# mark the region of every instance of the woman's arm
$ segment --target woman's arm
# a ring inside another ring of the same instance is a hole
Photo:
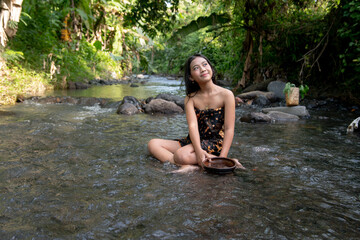
[[[188,125],[190,138],[195,151],[196,156],[197,160],[199,166],[202,166],[202,161],[206,160],[205,159],[205,154],[201,147],[200,138],[197,119],[194,106],[193,98],[186,97],[185,100],[185,105],[186,117]]]
[[[224,128],[225,134],[224,136],[223,147],[220,154],[220,157],[227,157],[229,151],[233,140],[234,135],[235,121],[235,99],[233,94],[230,90],[226,90],[224,93],[224,97],[225,115]]]

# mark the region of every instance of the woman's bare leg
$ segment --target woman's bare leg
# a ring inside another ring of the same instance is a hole
[[[192,144],[189,144],[176,150],[174,154],[174,160],[176,164],[181,165],[198,165],[194,148]]]
[[[172,172],[176,173],[186,173],[191,172],[197,170],[199,170],[199,166],[197,164],[196,155],[193,147],[192,144],[190,144],[180,148],[175,152],[174,156],[174,160],[177,165],[180,165],[180,168]]]
[[[148,145],[148,149],[151,154],[156,158],[162,162],[167,162],[175,163],[174,160],[174,153],[181,147],[178,141],[161,139],[153,139],[149,141]]]

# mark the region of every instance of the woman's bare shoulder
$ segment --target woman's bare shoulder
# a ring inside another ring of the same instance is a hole
[[[184,100],[184,103],[185,107],[189,105],[194,105],[194,97],[190,96],[186,96]]]
[[[234,95],[232,91],[228,89],[222,87],[218,87],[220,88],[220,93],[225,97],[234,97]]]

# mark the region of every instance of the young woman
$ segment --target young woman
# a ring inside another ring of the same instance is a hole
[[[163,162],[167,161],[182,166],[179,171],[187,171],[191,169],[198,168],[196,165],[202,166],[205,159],[216,156],[227,157],[234,136],[235,114],[235,100],[232,92],[217,85],[216,85],[214,68],[208,59],[204,56],[200,54],[196,54],[188,58],[185,67],[185,84],[186,88],[185,109],[187,121],[189,129],[189,134],[186,138],[178,140],[152,139],[148,144],[149,151],[154,157]],[[238,168],[243,168],[241,164],[236,159]]]

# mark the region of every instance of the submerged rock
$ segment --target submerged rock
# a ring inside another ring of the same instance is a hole
[[[131,82],[130,87],[138,87],[140,86],[134,83],[132,83]]]
[[[292,114],[276,111],[272,111],[267,114],[272,120],[272,121],[279,122],[279,121],[283,122],[294,121],[298,121],[300,118],[297,116]]]
[[[64,96],[62,97],[32,97],[25,100],[26,101],[30,101],[39,103],[44,104],[75,104],[87,106],[91,106],[98,105],[102,106],[106,105],[109,101],[109,99],[100,98],[84,97],[77,98],[75,97]]]

